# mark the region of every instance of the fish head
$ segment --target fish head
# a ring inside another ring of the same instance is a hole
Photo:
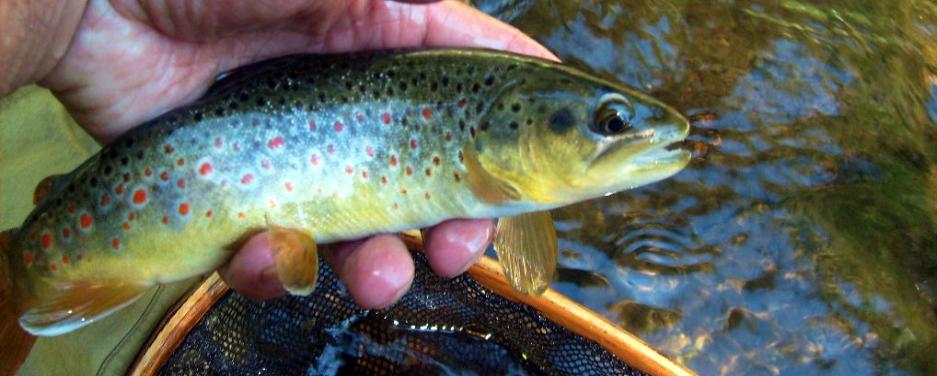
[[[612,84],[577,71],[554,70],[554,74],[536,79],[519,77],[503,89],[480,122],[480,131],[473,144],[479,165],[501,189],[515,200],[542,207],[556,207],[610,194],[665,179],[683,169],[690,161],[690,152],[677,146],[688,136],[689,123],[678,111],[651,97],[629,88]]]

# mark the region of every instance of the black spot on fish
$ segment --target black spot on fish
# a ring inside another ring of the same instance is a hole
[[[216,116],[223,116],[224,112],[224,108],[222,107],[217,107],[214,112]]]
[[[463,132],[465,131],[465,127],[466,125],[463,119],[459,119],[459,127],[461,132]]]
[[[196,122],[200,122],[203,118],[203,113],[201,112],[197,112],[193,117],[194,121]]]
[[[489,122],[487,121],[485,121],[481,123],[480,127],[480,131],[487,131],[489,127]]]
[[[248,96],[247,92],[242,92],[241,94],[240,92],[239,99],[240,101],[245,102],[249,100],[249,94]]]
[[[474,93],[478,93],[480,89],[480,85],[477,83],[476,83],[472,85],[471,90]]]
[[[441,82],[443,87],[448,87],[450,80],[448,76],[443,76],[443,77]]]
[[[550,115],[549,120],[549,125],[552,130],[557,133],[564,133],[572,128],[574,121],[573,116],[571,112],[568,108],[563,108]]]
[[[142,149],[137,151],[136,156],[138,160],[143,160],[144,158],[144,152]]]
[[[91,177],[89,180],[89,184],[92,188],[96,187],[98,183],[98,179],[95,177]]]
[[[457,92],[462,93],[462,92],[464,88],[463,84],[460,81],[458,84],[457,82],[456,88]]]
[[[481,113],[483,109],[483,103],[479,101],[476,105],[475,110],[477,114],[481,114]]]
[[[517,113],[518,112],[521,110],[521,105],[518,103],[514,103],[511,108],[513,112]]]
[[[438,89],[438,83],[434,81],[433,81],[430,86],[430,90],[433,92],[436,92]]]
[[[408,87],[407,83],[403,81],[401,81],[399,85],[399,90],[402,92],[406,92],[406,91]]]
[[[510,129],[515,130],[517,130],[519,126],[519,125],[516,121],[512,121],[509,125]]]
[[[320,102],[325,103],[327,98],[325,94],[320,92],[318,96]]]
[[[126,148],[131,148],[134,144],[134,138],[130,137],[131,138],[127,138],[124,143]]]

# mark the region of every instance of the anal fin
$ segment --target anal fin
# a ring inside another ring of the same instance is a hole
[[[543,293],[552,281],[556,270],[558,251],[557,237],[555,227],[548,211],[540,211],[511,217],[499,218],[493,245],[508,281],[515,290],[530,295],[539,295]]]
[[[318,257],[316,241],[313,235],[303,231],[279,226],[271,225],[269,228],[268,237],[276,262],[277,274],[285,289],[292,295],[308,295],[314,290],[318,276]]]
[[[27,304],[28,308],[20,317],[20,325],[30,333],[39,336],[52,336],[66,333],[89,324],[115,311],[128,305],[141,296],[144,291],[148,286],[120,281],[77,281],[49,286],[32,301]]]

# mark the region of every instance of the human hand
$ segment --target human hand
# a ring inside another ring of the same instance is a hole
[[[221,72],[267,58],[301,52],[334,52],[405,47],[470,46],[493,48],[554,59],[552,54],[522,33],[459,2],[443,2],[421,5],[386,2],[379,0],[279,0],[275,1],[227,0],[188,1],[182,0],[90,0],[67,52],[40,82],[51,89],[83,127],[100,142],[108,143],[135,125],[199,97]],[[335,244],[327,258],[358,304],[366,308],[384,307],[394,302],[409,288],[414,272],[413,259],[400,239],[386,234],[362,240]],[[482,253],[494,234],[491,220],[451,220],[429,229],[425,241],[426,253],[433,271],[448,278],[464,272]],[[231,287],[251,299],[265,299],[285,293],[271,268],[274,262],[264,233],[251,238],[220,272]]]

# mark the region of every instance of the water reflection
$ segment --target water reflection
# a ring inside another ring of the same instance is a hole
[[[702,1],[593,1],[543,0],[533,1],[495,1],[514,23],[556,52],[565,61],[646,90],[692,116],[695,128],[691,137],[698,156],[687,170],[665,182],[558,211],[562,269],[555,287],[632,330],[703,374],[937,374],[937,220],[937,9],[931,1],[916,0],[883,2],[821,1],[816,2]]]

